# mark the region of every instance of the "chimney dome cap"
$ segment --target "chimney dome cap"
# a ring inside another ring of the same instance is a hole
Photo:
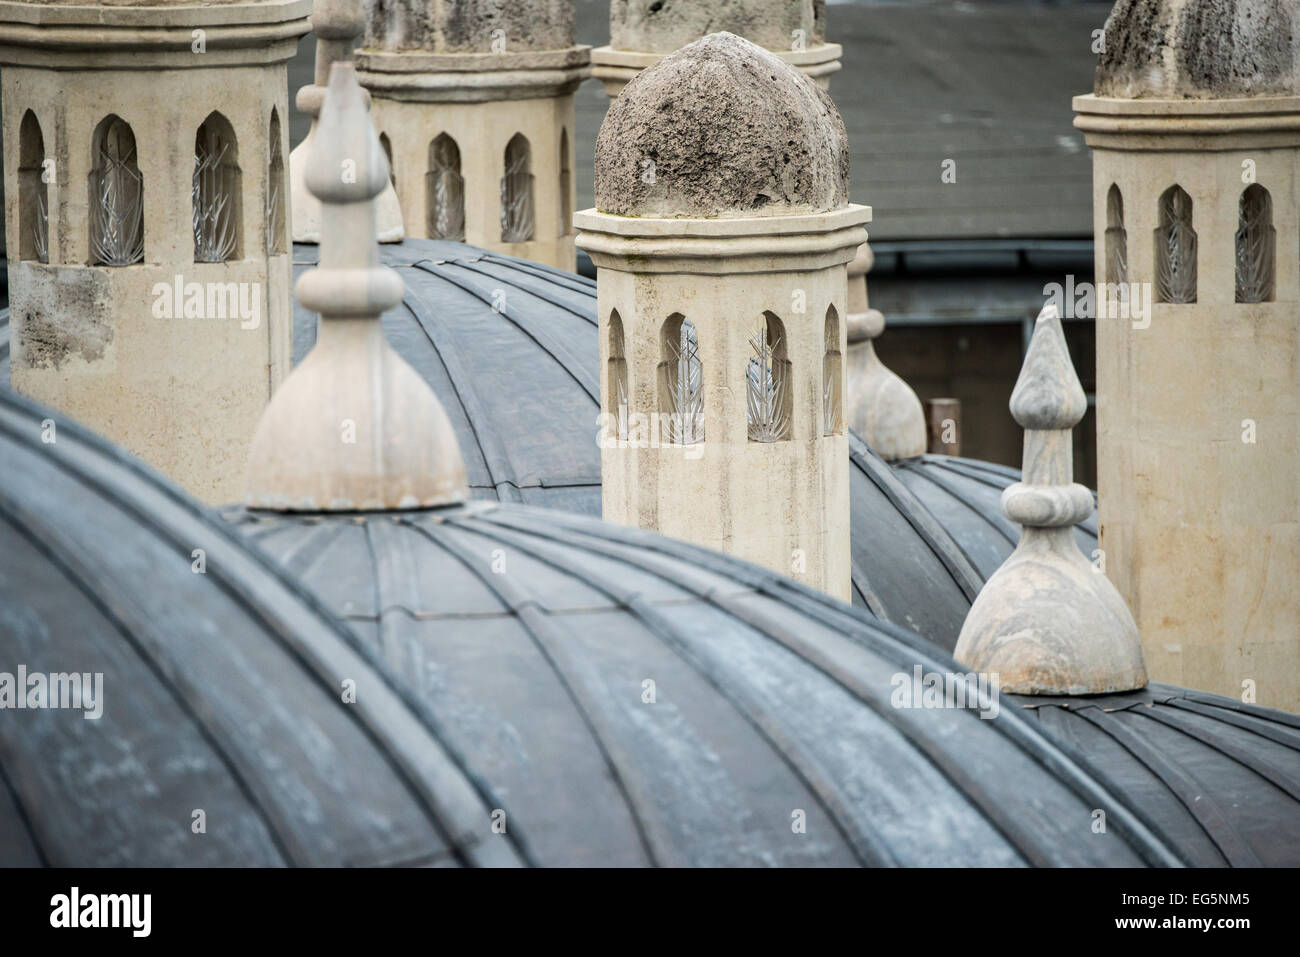
[[[768,50],[730,33],[714,33],[688,45],[638,74],[611,105],[597,139],[595,166],[595,202],[601,212],[641,218],[737,218],[830,211],[848,203],[849,157],[844,122],[826,91]]]

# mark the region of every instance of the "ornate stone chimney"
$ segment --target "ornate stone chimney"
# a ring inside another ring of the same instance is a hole
[[[1019,545],[980,591],[963,626],[953,656],[977,672],[997,674],[999,688],[1008,693],[1075,695],[1131,690],[1145,686],[1147,679],[1137,627],[1121,596],[1102,571],[1087,560],[1076,543],[1073,526],[1088,517],[1094,509],[1091,491],[1073,481],[1072,432],[1087,410],[1087,399],[1071,362],[1056,307],[1050,304],[1040,313],[1010,404],[1012,416],[1025,429],[1023,479],[1004,490],[1001,504],[1006,518],[1024,527]]]
[[[316,344],[276,394],[256,430],[248,460],[246,503],[251,507],[296,511],[354,511],[427,507],[463,501],[468,495],[465,468],[451,424],[429,385],[386,343],[379,315],[402,300],[402,282],[396,272],[378,263],[375,201],[389,182],[388,165],[367,114],[367,102],[350,62],[334,62],[304,182],[322,207],[321,265],[300,277],[296,292],[302,304],[322,316]]]
[[[290,155],[294,242],[319,243],[321,238],[321,207],[305,183],[305,174],[315,142],[318,119],[333,63],[352,59],[353,45],[362,34],[365,23],[363,0],[315,0],[311,17],[312,30],[316,38],[315,82],[299,90],[296,100],[297,109],[313,118],[308,134]],[[400,242],[406,235],[396,192],[391,182],[380,195],[376,205],[376,217],[379,241],[387,243]]]
[[[602,458],[603,514],[607,520],[648,528],[744,557],[843,598],[849,595],[848,451],[844,423],[844,321],[847,305],[846,266],[864,239],[870,208],[848,204],[848,146],[841,118],[824,90],[775,55],[737,36],[722,32],[692,43],[639,75],[612,104],[597,139],[595,188],[598,208],[577,214],[578,242],[597,265],[603,407]]]
[[[589,47],[574,44],[573,0],[445,0],[433,6],[403,0],[370,4],[365,38],[357,59],[360,81],[374,96],[374,121],[392,163],[407,235],[458,241],[572,270],[576,267],[573,232],[575,147],[573,92],[589,70]]]
[[[1107,21],[1094,94],[1075,98],[1076,122],[1093,151],[1096,276],[1114,302],[1097,320],[1097,430],[1101,542],[1108,573],[1135,612],[1154,678],[1294,711],[1300,706],[1300,484],[1300,331],[1300,15],[1295,4],[1268,0],[1121,0]]]
[[[288,114],[286,65],[307,25],[310,0],[261,0],[204,5],[168,2],[67,4],[13,0],[0,5],[9,285],[13,328],[12,383],[15,389],[60,409],[142,457],[198,497],[214,504],[237,496],[249,438],[275,386],[289,372],[292,324],[286,176]]]
[[[815,80],[822,89],[828,89],[830,75],[840,69],[841,45],[826,42],[826,0],[729,0],[725,4],[700,0],[668,2],[661,0],[610,0],[610,44],[591,51],[592,75],[601,80],[610,99],[615,98],[632,78],[667,55],[709,33],[728,32],[745,38],[768,50]]]
[[[848,267],[849,307],[847,322],[848,359],[846,420],[849,428],[856,432],[885,460],[895,461],[920,455],[927,450],[927,429],[924,410],[918,396],[901,378],[882,363],[875,352],[873,341],[884,332],[885,318],[882,313],[869,307],[866,278],[874,260],[869,245],[864,244]]]

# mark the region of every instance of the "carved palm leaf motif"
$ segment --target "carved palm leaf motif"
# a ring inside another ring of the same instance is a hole
[[[780,357],[781,338],[770,338],[768,323],[764,320],[749,341],[753,353],[747,366],[747,411],[748,435],[751,440],[761,442],[775,442],[788,438],[790,425],[787,396],[790,363]]]
[[[693,324],[683,319],[675,341],[669,340],[666,346],[671,358],[659,364],[668,401],[669,423],[669,440],[677,444],[689,445],[704,441],[704,402],[702,378],[702,363],[699,356],[697,334]]]
[[[91,173],[91,235],[92,255],[95,265],[124,266],[143,261],[143,180],[137,166],[134,136],[122,120],[115,120],[102,138],[96,164]]]

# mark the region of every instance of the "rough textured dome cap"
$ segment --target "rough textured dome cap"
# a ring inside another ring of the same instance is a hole
[[[595,166],[595,200],[601,212],[645,218],[755,216],[791,211],[825,211],[846,205],[848,198],[848,147],[844,123],[829,96],[795,68],[751,42],[728,33],[716,33],[685,47],[637,75],[611,105],[597,139]]]
[[[1300,9],[1293,0],[1118,0],[1105,24],[1105,46],[1096,72],[1095,93],[1100,96],[1127,98],[1225,98],[1297,94],[1300,90]]]

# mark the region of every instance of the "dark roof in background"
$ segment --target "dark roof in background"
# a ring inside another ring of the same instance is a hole
[[[1092,31],[1104,25],[1111,3],[960,2],[944,0],[927,3],[831,3],[827,13],[827,39],[844,46],[843,69],[832,76],[830,91],[845,120],[850,137],[852,198],[873,208],[872,241],[1002,237],[1088,237],[1092,231],[1090,157],[1082,136],[1072,127],[1071,97],[1092,90],[1096,56],[1091,52]],[[594,139],[607,104],[601,84],[590,79],[576,92],[579,207],[591,206]],[[608,0],[575,0],[578,41],[595,46],[608,42]],[[939,182],[943,159],[956,159],[957,182],[949,186]]]
[[[938,1],[900,3],[832,3],[828,10],[828,39],[844,46],[843,69],[831,77],[831,93],[845,120],[850,137],[852,198],[873,208],[872,241],[1006,237],[1091,237],[1091,162],[1083,137],[1072,127],[1071,97],[1092,90],[1096,56],[1091,52],[1092,32],[1105,22],[1111,3],[967,2]],[[608,103],[600,82],[589,78],[575,93],[578,209],[593,205],[593,145]],[[608,43],[608,0],[575,0],[577,42],[598,46]],[[311,79],[315,42],[308,36],[290,65],[290,98]],[[291,109],[290,136],[295,145],[307,134],[308,118]],[[956,159],[957,182],[949,186],[939,182],[943,159]]]

